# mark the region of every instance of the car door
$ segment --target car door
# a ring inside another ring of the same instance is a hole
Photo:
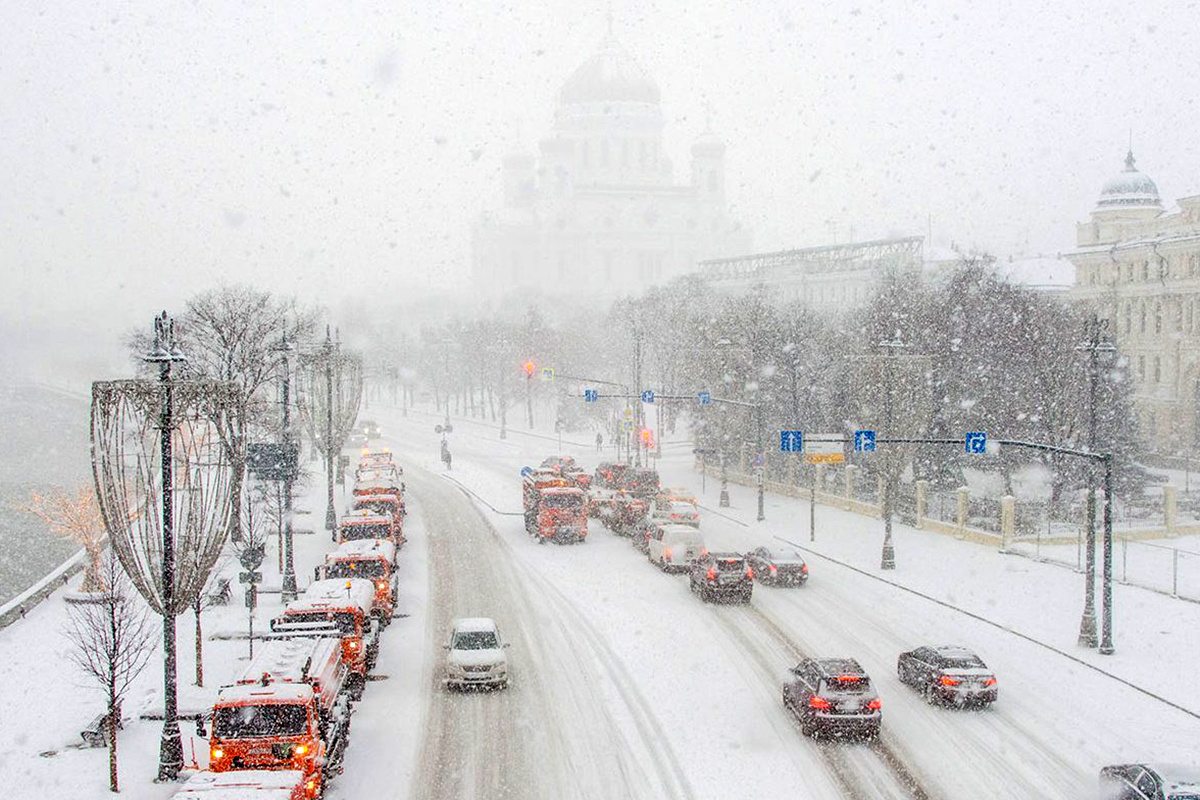
[[[919,647],[913,653],[913,673],[916,685],[920,687],[928,685],[932,682],[934,674],[938,670],[937,655],[930,647]]]

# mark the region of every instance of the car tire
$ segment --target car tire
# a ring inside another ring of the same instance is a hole
[[[818,729],[813,721],[801,715],[800,720],[800,728],[802,735],[815,739],[818,737]]]
[[[701,587],[699,591],[702,602],[708,603],[712,602],[712,598],[711,591],[706,587]]]
[[[926,682],[922,688],[922,692],[927,703],[931,705],[939,705],[939,700],[937,691],[932,683]]]

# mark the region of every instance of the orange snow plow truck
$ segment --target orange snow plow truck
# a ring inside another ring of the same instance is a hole
[[[294,637],[340,637],[342,659],[349,672],[348,684],[354,697],[360,696],[366,680],[367,673],[374,664],[378,646],[379,623],[372,615],[372,608],[375,602],[376,588],[372,581],[360,578],[318,580],[311,583],[301,597],[287,605],[282,615],[272,620],[271,627],[275,634]]]
[[[340,771],[350,718],[349,699],[346,690],[348,674],[338,638],[268,640],[234,685],[221,689],[213,709],[210,743],[210,769],[214,772],[249,770],[300,770],[304,776],[304,785],[309,797],[321,796],[329,776]]]
[[[524,468],[523,473],[523,494],[525,527],[528,534],[541,542],[551,540],[557,543],[573,543],[585,541],[587,533],[588,502],[586,493],[571,481],[555,471]]]
[[[375,584],[375,596],[371,614],[385,627],[390,621],[394,611],[398,588],[398,578],[395,571],[396,563],[395,545],[387,539],[371,539],[344,542],[334,551],[326,555],[326,564],[314,569],[314,580],[358,578],[370,580]]]

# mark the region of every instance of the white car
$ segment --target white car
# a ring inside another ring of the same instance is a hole
[[[689,525],[695,528],[700,528],[700,516],[698,508],[694,503],[683,501],[673,501],[657,498],[650,503],[649,516],[653,521],[665,524],[676,524]]]
[[[454,620],[448,643],[442,646],[448,651],[444,684],[449,688],[465,688],[469,686],[480,686],[506,688],[509,680],[507,656],[505,650],[508,646],[501,638],[494,620],[487,618],[465,618]]]
[[[698,559],[707,552],[702,538],[698,530],[690,525],[679,524],[659,525],[647,541],[647,558],[665,571],[686,571]]]

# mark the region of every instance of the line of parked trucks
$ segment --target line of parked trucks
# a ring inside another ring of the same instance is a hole
[[[200,735],[209,737],[209,770],[195,774],[175,796],[175,800],[215,800],[234,797],[249,800],[306,800],[322,796],[329,780],[340,773],[351,722],[353,703],[359,700],[378,653],[380,632],[392,620],[397,594],[397,553],[403,544],[404,494],[401,471],[388,452],[364,449],[356,473],[351,505],[332,535],[337,545],[315,569],[312,583],[272,621],[270,634],[235,683],[220,690],[210,715],[211,735],[203,729],[203,718],[197,723]]]

